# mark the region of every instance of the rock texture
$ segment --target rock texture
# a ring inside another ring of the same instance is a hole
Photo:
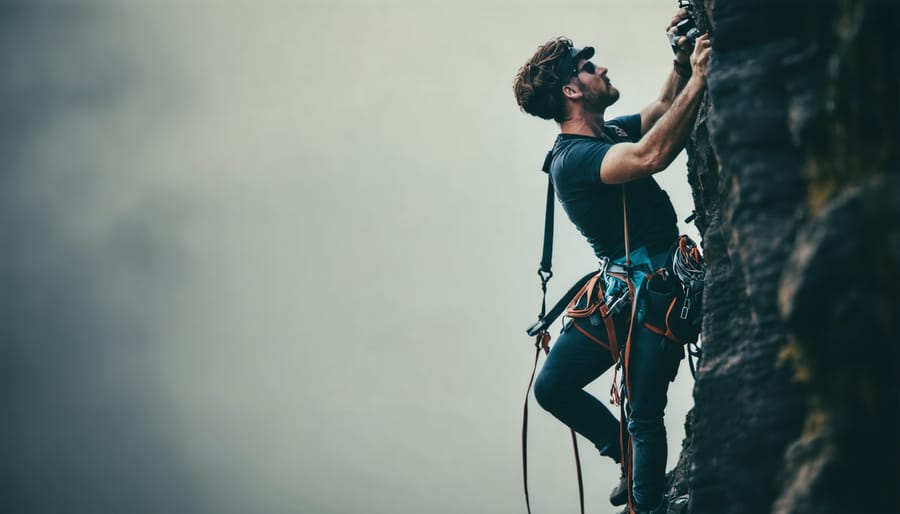
[[[710,72],[708,98],[689,148],[689,170],[708,267],[703,338],[704,358],[697,377],[689,435],[672,483],[673,492],[689,491],[691,513],[900,513],[898,497],[900,449],[897,439],[900,404],[898,334],[900,271],[900,185],[898,149],[900,110],[900,7],[896,1],[694,0],[713,36],[714,56]]]

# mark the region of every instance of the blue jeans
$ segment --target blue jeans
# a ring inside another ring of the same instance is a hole
[[[635,326],[631,342],[629,373],[628,377],[630,396],[626,404],[628,416],[627,428],[631,436],[633,453],[633,499],[640,510],[649,510],[657,506],[662,498],[667,454],[666,430],[663,420],[669,382],[674,379],[684,352],[683,347],[664,338],[641,326]],[[582,389],[613,365],[609,350],[590,339],[570,323],[555,343],[535,383],[535,396],[539,404],[561,421],[591,441],[601,453],[619,463],[621,456],[618,421],[598,399]],[[601,339],[606,340],[604,325],[593,327],[585,320],[578,320],[578,327]],[[654,269],[664,264],[667,252],[651,258]]]
[[[622,459],[619,437],[619,422],[600,400],[582,389],[612,366],[613,361],[609,350],[586,337],[570,324],[555,342],[535,382],[534,393],[539,404],[565,424],[592,442],[602,454],[618,462]]]

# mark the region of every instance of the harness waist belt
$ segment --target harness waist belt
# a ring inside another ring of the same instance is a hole
[[[536,323],[527,329],[528,336],[535,336],[546,329],[563,313],[570,302],[578,293],[590,278],[600,273],[607,274],[611,273],[619,275],[630,276],[630,272],[641,267],[630,267],[613,262],[608,258],[605,257],[600,259],[600,266],[599,270],[590,272],[577,281],[560,299],[550,310],[549,312]]]

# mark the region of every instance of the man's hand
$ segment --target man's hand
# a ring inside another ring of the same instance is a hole
[[[690,56],[690,61],[692,69],[692,76],[700,80],[705,84],[709,60],[712,52],[710,39],[708,34],[703,34],[697,38],[693,52]]]
[[[687,37],[682,36],[677,39],[677,50],[675,54],[675,59],[682,64],[688,64],[691,54],[691,50]],[[677,12],[666,29],[667,33],[673,34],[677,34],[677,26],[680,22],[688,17],[688,11],[684,8],[680,8]]]

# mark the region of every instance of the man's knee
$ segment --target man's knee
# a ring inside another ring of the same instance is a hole
[[[564,389],[553,375],[542,371],[543,372],[539,374],[534,385],[534,395],[539,405],[546,410],[552,412],[559,403]]]
[[[641,417],[637,417],[633,416],[628,419],[627,427],[629,432],[634,440],[643,441],[666,437],[666,431],[663,417],[661,416]]]

